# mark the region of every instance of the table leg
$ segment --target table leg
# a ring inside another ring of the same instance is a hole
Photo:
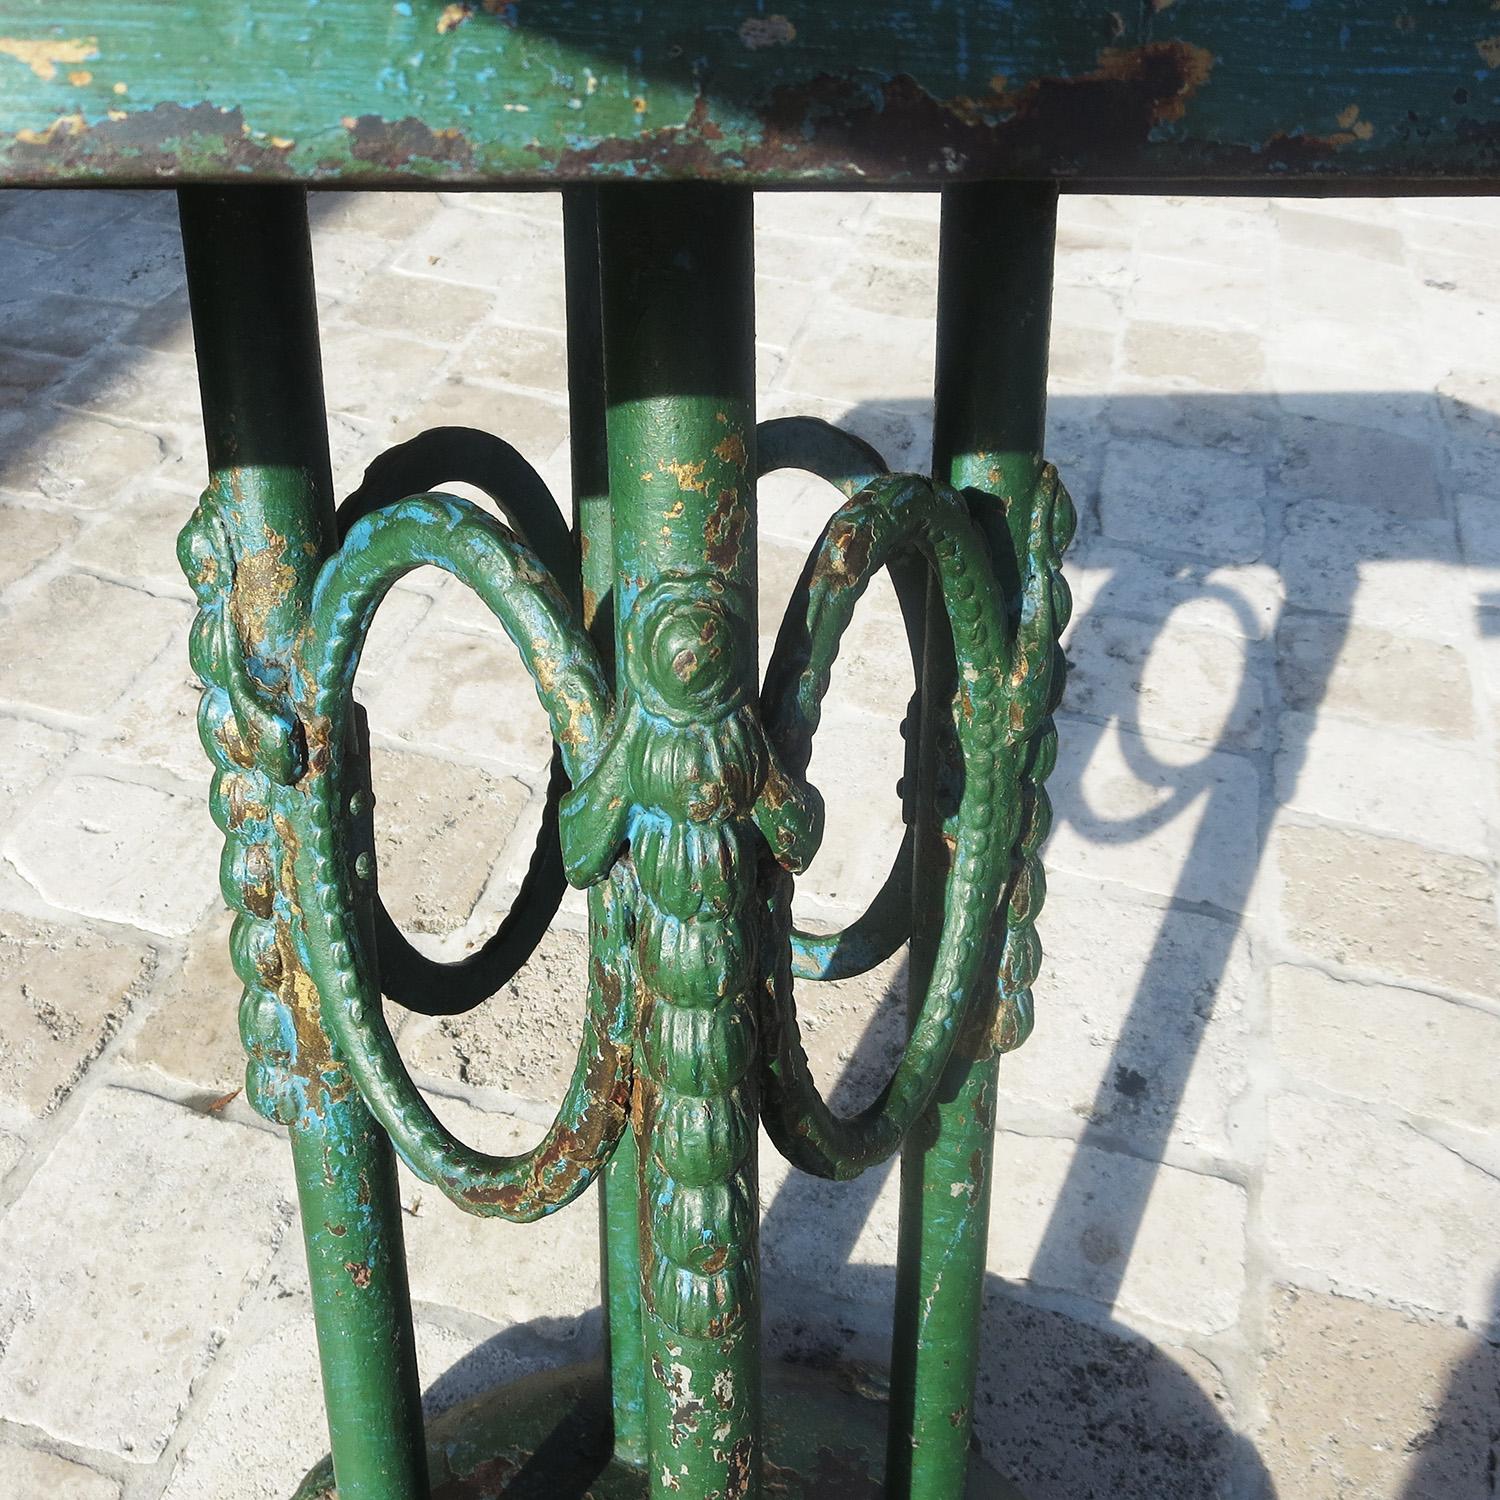
[[[631,891],[638,1044],[634,1107],[648,1479],[651,1495],[757,1500],[761,1492],[761,1393],[756,1130],[757,888],[762,842],[752,822],[763,762],[756,704],[752,230],[749,192],[674,185],[600,192],[600,225],[619,698],[613,744],[578,795],[603,862],[628,838],[620,869]]]
[[[236,914],[232,956],[246,988],[239,1017],[248,1055],[247,1097],[263,1115],[288,1127],[298,1185],[333,1456],[342,1500],[425,1500],[428,1482],[395,1164],[388,1139],[372,1118],[322,1024],[319,993],[309,977],[302,914],[292,882],[285,800],[307,757],[296,706],[304,693],[292,647],[307,623],[314,576],[334,545],[334,519],[305,196],[299,188],[185,188],[180,204],[210,470],[210,485],[180,541],[180,555],[201,607],[193,631],[193,662],[205,685],[199,728],[214,769],[212,812],[227,837],[220,885]]]
[[[564,239],[574,528],[580,556],[582,617],[607,670],[613,664],[614,543],[609,491],[597,189],[574,187],[564,193]],[[599,1177],[601,1291],[605,1317],[606,1360],[610,1373],[614,1452],[619,1459],[644,1467],[647,1458],[645,1358],[641,1317],[639,1170],[634,1133],[626,1131]],[[589,891],[591,933],[608,931],[602,889]]]
[[[986,972],[1000,976],[987,1005],[977,1006],[928,1115],[903,1148],[887,1494],[890,1500],[947,1500],[960,1491],[969,1461],[974,1389],[980,1347],[999,1056],[1030,1032],[1031,992],[1040,954],[1033,927],[1044,889],[1038,852],[1051,820],[1043,782],[1056,756],[1051,714],[1062,680],[1060,653],[1044,702],[1030,702],[1021,785],[1020,844]],[[933,472],[963,492],[975,522],[986,536],[1017,631],[1033,532],[1040,523],[1053,531],[1048,591],[1058,630],[1066,623],[1066,588],[1054,568],[1073,531],[1071,509],[1042,460],[1057,193],[1051,186],[998,184],[949,189],[943,195]],[[911,994],[918,998],[926,987],[941,926],[943,882],[951,861],[941,828],[960,772],[954,761],[950,711],[954,682],[951,639],[936,579],[930,579],[919,718]]]

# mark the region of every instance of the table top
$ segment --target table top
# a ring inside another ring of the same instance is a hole
[[[1500,11],[1487,0],[911,0],[900,6],[857,0],[745,0],[734,6],[672,0],[174,0],[0,0],[0,184],[131,184],[245,179],[343,186],[551,186],[573,180],[709,179],[759,186],[931,186],[987,178],[1050,179],[1087,189],[1195,191],[1491,191],[1500,185]]]

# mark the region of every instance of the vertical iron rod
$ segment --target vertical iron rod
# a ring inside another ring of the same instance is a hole
[[[721,664],[714,699],[696,722],[661,722],[660,737],[690,756],[724,730],[720,706],[756,702],[754,475],[753,247],[750,192],[719,187],[655,184],[601,187],[599,202],[611,505],[614,526],[616,647],[623,711],[663,667],[690,680],[706,658]],[[639,1166],[639,1234],[650,1494],[658,1500],[717,1496],[759,1500],[761,1459],[760,1318],[755,1138],[758,1104],[753,1054],[733,1068],[721,1036],[753,1035],[756,1002],[753,887],[720,915],[691,894],[697,868],[662,881],[657,865],[656,898],[682,902],[682,918],[643,905],[638,920],[671,935],[672,951],[648,938],[636,951],[655,971],[637,979],[643,1007],[634,1110]],[[633,636],[632,613],[649,593],[660,640],[674,640],[672,621],[709,621],[667,665]],[[751,767],[726,764],[722,773],[725,798],[750,777]],[[636,813],[648,842],[660,832],[662,812],[648,804]],[[714,823],[697,825],[736,841],[740,828]],[[742,953],[735,965],[715,971],[715,954]]]
[[[249,667],[270,691],[291,691],[294,644],[306,621],[313,579],[335,544],[335,524],[305,192],[291,187],[183,188],[179,203],[212,485],[224,502],[235,573],[229,605]],[[394,1154],[322,1030],[316,995],[298,958],[294,918],[279,908],[277,947],[283,956],[279,995],[291,1031],[258,1105],[289,1128],[310,1277],[333,1458],[341,1500],[425,1500],[429,1489]]]
[[[1005,593],[1014,610],[1029,518],[1027,500],[1041,471],[1057,194],[1051,185],[979,184],[944,190],[942,210],[933,473],[963,491],[991,548]],[[970,1446],[985,1272],[998,1064],[994,1035],[994,996],[960,1040],[931,1112],[903,1150],[887,1500],[948,1500],[962,1493]],[[917,831],[910,994],[923,994],[940,926],[947,857],[939,822],[960,770],[952,762],[945,725],[953,684],[951,640],[936,583],[929,578],[918,747]]]
[[[597,189],[575,186],[564,191],[564,242],[574,531],[580,551],[583,619],[607,667],[614,658],[613,588],[614,584],[613,528],[610,512],[602,329]],[[646,1462],[645,1361],[641,1321],[638,1162],[633,1132],[626,1132],[601,1174],[599,1184],[601,1290],[605,1317],[606,1361],[610,1376],[615,1452],[621,1459],[643,1466]],[[591,931],[609,931],[604,888],[589,890]]]

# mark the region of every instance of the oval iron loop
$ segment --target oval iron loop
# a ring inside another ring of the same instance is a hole
[[[909,829],[900,845],[888,875],[867,910],[847,928],[828,934],[811,933],[793,926],[790,933],[792,974],[799,979],[824,980],[849,979],[876,967],[894,954],[910,937],[912,840]],[[820,418],[793,416],[760,422],[756,431],[757,478],[788,468],[810,473],[837,488],[848,500],[890,471],[880,453],[862,439]],[[891,558],[891,576],[915,661],[919,661],[924,604],[922,587],[925,568],[919,559],[908,555]],[[808,569],[804,570],[784,617],[783,631],[805,619]],[[798,776],[805,774],[806,765],[792,768]]]
[[[628,1022],[603,980],[592,984],[578,1060],[557,1117],[536,1149],[513,1158],[482,1153],[457,1140],[439,1121],[408,1076],[384,1018],[373,965],[361,939],[359,912],[366,895],[345,835],[357,769],[350,764],[352,686],[364,642],[378,604],[398,578],[421,564],[440,566],[481,595],[522,655],[572,778],[581,779],[599,756],[608,710],[608,690],[593,646],[562,593],[532,552],[499,524],[465,500],[437,494],[414,497],[371,513],[352,526],[341,548],[324,566],[315,585],[310,630],[300,661],[309,768],[291,810],[297,894],[303,913],[307,968],[321,1001],[321,1020],[369,1107],[412,1169],[468,1212],[520,1221],[536,1219],[581,1193],[615,1145],[628,1117]]]
[[[792,1001],[790,965],[779,957],[774,966],[762,1083],[766,1129],[791,1163],[822,1177],[849,1178],[892,1154],[931,1100],[983,982],[986,959],[993,957],[993,920],[1006,884],[1020,822],[1016,785],[1018,753],[1005,713],[1011,682],[1012,636],[988,549],[970,520],[962,497],[948,486],[910,475],[879,479],[835,512],[810,559],[796,598],[806,604],[801,620],[789,614],[774,650],[762,704],[767,736],[794,779],[805,773],[839,641],[871,576],[900,552],[916,548],[935,567],[954,640],[958,687],[953,716],[964,776],[958,811],[944,836],[952,854],[944,898],[944,919],[930,980],[901,1059],[880,1095],[865,1109],[846,1119],[833,1114],[811,1077]],[[775,896],[775,919],[789,924],[790,875]]]
[[[374,903],[375,937],[382,991],[389,999],[411,1011],[430,1016],[462,1015],[499,991],[530,958],[559,908],[566,884],[560,849],[558,809],[570,785],[558,749],[554,749],[543,811],[532,856],[510,910],[480,948],[459,960],[443,963],[424,954],[402,932],[376,891]],[[573,601],[579,570],[572,535],[544,480],[518,450],[497,436],[475,429],[452,426],[431,429],[379,456],[369,465],[360,485],[339,508],[340,537],[364,515],[406,497],[453,483],[472,484],[488,496]]]

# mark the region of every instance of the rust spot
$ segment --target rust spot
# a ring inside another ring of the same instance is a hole
[[[263,647],[269,634],[272,612],[289,596],[297,582],[295,571],[285,559],[287,550],[286,539],[270,528],[265,527],[265,547],[246,553],[236,559],[229,603],[230,614],[241,639],[256,651]]]
[[[368,113],[347,123],[350,153],[356,160],[395,170],[414,160],[434,161],[462,169],[473,168],[473,147],[462,132],[454,128],[434,129],[412,115],[398,121],[389,122]]]
[[[682,125],[657,128],[628,137],[613,137],[580,149],[549,153],[538,143],[534,149],[548,157],[559,175],[584,177],[593,174],[598,168],[625,163],[648,163],[662,170],[691,176],[695,170],[708,175],[716,168],[719,158],[713,147],[723,139],[723,132],[711,117],[707,94],[699,94],[686,121]],[[636,114],[646,114],[648,107],[646,99],[638,97],[633,102]]]
[[[345,1263],[345,1268],[357,1288],[366,1289],[371,1284],[372,1274],[371,1268],[367,1264],[352,1261]]]
[[[322,1093],[333,1103],[346,1097],[352,1084],[345,1066],[333,1056],[330,1041],[322,1025],[320,997],[312,978],[301,965],[287,920],[276,919],[274,972],[278,973],[277,994],[290,1013],[295,1041],[295,1057],[287,1061],[306,1085],[309,1101]],[[283,844],[283,869],[281,876],[283,891],[290,896],[294,890],[294,865],[298,844],[295,830],[285,818],[277,816],[276,827]]]
[[[330,759],[330,722],[326,716],[310,715],[298,717],[303,727],[306,751],[306,763],[309,775],[321,775],[327,771]]]
[[[707,460],[701,460],[691,463],[669,460],[661,463],[662,470],[674,476],[680,489],[687,492],[707,493],[707,482],[702,476]]]
[[[472,13],[472,7],[463,3],[452,3],[445,5],[437,20],[436,29],[440,35],[449,33],[467,21]]]
[[[714,449],[715,455],[722,461],[742,470],[746,468],[748,457],[743,439],[738,432],[731,432]]]
[[[16,133],[18,143],[31,146],[50,147],[68,138],[82,135],[87,130],[87,124],[82,113],[73,113],[57,117],[40,131],[24,127]]]
[[[269,847],[257,842],[244,849],[243,881],[241,885],[241,894],[250,912],[262,920],[272,916],[274,895],[274,872]]]
[[[148,180],[177,172],[184,157],[211,158],[219,169],[251,173],[268,180],[291,178],[294,172],[285,153],[250,135],[242,112],[201,104],[189,107],[166,103],[133,113],[111,112],[107,120],[89,125],[81,115],[63,117],[43,129],[17,132],[18,145],[33,149],[13,151],[12,164],[41,180],[71,176],[84,168],[91,172],[119,171],[134,180]],[[126,94],[127,86],[120,82],[112,85],[115,94]]]
[[[751,1493],[752,1471],[752,1446],[750,1438],[746,1436],[737,1441],[728,1454],[725,1479],[725,1500],[740,1500]]]
[[[510,1493],[513,1482],[527,1465],[525,1460],[502,1455],[481,1462],[470,1471],[445,1482],[439,1492],[444,1500],[489,1500],[495,1496]],[[315,1500],[325,1500],[320,1496]]]
[[[1177,40],[1101,51],[1095,69],[1077,76],[1041,78],[976,99],[937,100],[907,74],[887,80],[874,100],[863,80],[824,75],[805,84],[781,86],[761,113],[767,137],[761,153],[750,153],[753,168],[784,170],[800,161],[840,159],[870,174],[930,177],[935,157],[950,171],[960,171],[974,158],[1065,169],[1078,156],[1118,158],[1145,144],[1156,126],[1182,119],[1189,102],[1209,79],[1215,57],[1206,49]]]
[[[842,517],[829,527],[828,545],[820,550],[810,581],[815,586],[826,584],[837,589],[854,585],[868,569],[872,537],[870,530]]]
[[[227,781],[227,803],[228,819],[231,827],[237,829],[249,820],[260,821],[269,817],[270,813],[267,804],[252,798],[248,779],[236,774]]]
[[[710,782],[700,784],[700,795],[688,804],[688,816],[692,821],[700,823],[708,822],[718,815],[726,801],[726,790],[722,784]]]
[[[337,1225],[325,1221],[324,1228],[328,1233],[337,1238],[341,1238],[345,1236],[347,1232],[347,1227],[341,1224]]]
[[[738,565],[740,544],[749,519],[748,508],[741,503],[738,490],[733,488],[725,488],[720,493],[713,509],[705,521],[705,555],[713,566],[725,572],[732,572]]]
[[[623,1052],[606,1036],[601,1036],[587,1066],[585,1097],[599,1101],[584,1110],[577,1127],[556,1126],[533,1157],[525,1180],[500,1187],[469,1185],[459,1189],[464,1201],[477,1207],[495,1206],[508,1215],[530,1215],[569,1198],[581,1179],[593,1171],[624,1128],[628,1097],[628,1070]]]

